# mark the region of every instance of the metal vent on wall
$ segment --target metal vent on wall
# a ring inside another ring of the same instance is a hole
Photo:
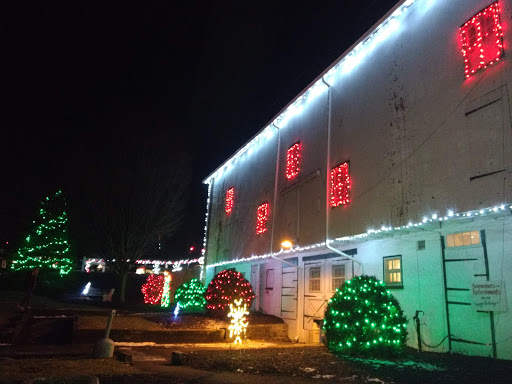
[[[425,250],[426,248],[425,240],[421,240],[417,241],[417,250]]]

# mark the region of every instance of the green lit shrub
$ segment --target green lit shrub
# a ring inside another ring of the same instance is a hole
[[[324,327],[327,346],[332,352],[338,352],[346,354],[365,355],[395,355],[400,353],[404,350],[407,337],[406,319],[398,302],[386,287],[384,283],[372,276],[359,276],[345,282],[329,301],[325,314]]]
[[[248,309],[255,297],[252,287],[248,280],[245,279],[241,273],[233,269],[228,269],[220,272],[214,277],[208,286],[205,296],[207,303],[207,308],[213,316],[220,317],[227,315],[230,303],[237,299],[243,299],[247,306]]]
[[[200,310],[204,309],[206,305],[206,301],[204,297],[205,292],[205,288],[203,284],[197,279],[193,279],[188,282],[181,285],[176,289],[174,297],[174,302],[177,306],[179,302],[180,309],[187,310]]]

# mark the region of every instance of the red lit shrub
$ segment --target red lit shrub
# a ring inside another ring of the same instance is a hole
[[[205,296],[207,303],[207,307],[214,316],[225,316],[230,304],[236,299],[243,299],[249,308],[255,297],[252,287],[247,279],[245,279],[241,273],[233,269],[220,271],[211,281],[207,288]]]

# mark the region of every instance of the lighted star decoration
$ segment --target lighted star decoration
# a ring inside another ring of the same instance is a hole
[[[242,343],[242,337],[241,339],[242,332],[245,336],[246,329],[248,325],[248,321],[245,316],[250,314],[247,310],[247,305],[243,299],[238,299],[233,302],[229,304],[230,310],[227,316],[232,318],[231,323],[228,328],[230,332],[229,338],[234,338],[234,344]]]

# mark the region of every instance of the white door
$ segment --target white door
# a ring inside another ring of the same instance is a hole
[[[251,309],[257,311],[259,310],[259,305],[260,289],[259,278],[260,268],[259,264],[255,264],[251,266],[251,280],[250,282],[252,286],[254,294],[255,294],[255,298],[252,304]]]
[[[346,259],[338,257],[332,258],[317,260],[305,263],[304,272],[304,317],[303,326],[304,330],[313,331],[312,339],[316,339],[318,333],[318,341],[321,321],[323,320],[328,301],[341,286],[349,276],[350,262]]]
[[[326,302],[328,299],[325,294],[325,260],[321,260],[305,264],[304,272],[304,281],[305,285],[304,290],[304,314],[303,327],[305,330],[316,331],[320,330],[318,321],[323,319],[326,306]]]
[[[486,282],[489,278],[488,257],[486,248],[485,231],[481,231],[471,231],[443,236],[442,241],[443,246],[442,250],[445,274],[445,292],[447,316],[447,324],[449,332],[449,345],[450,351],[462,354],[496,357],[494,334],[494,312],[477,311],[471,304],[471,285],[475,282]]]

